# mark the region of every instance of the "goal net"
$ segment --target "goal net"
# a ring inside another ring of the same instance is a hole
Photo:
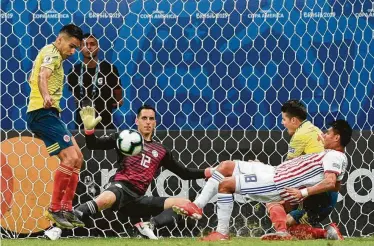
[[[154,105],[157,111],[157,138],[172,150],[173,154],[186,166],[204,168],[229,159],[249,160],[253,158],[277,166],[285,157],[289,139],[281,123],[280,105],[289,99],[301,99],[307,106],[310,121],[322,129],[333,119],[340,118],[347,119],[354,129],[353,141],[347,149],[350,165],[343,181],[338,203],[329,219],[322,223],[336,222],[345,236],[368,236],[374,234],[374,168],[374,140],[373,136],[374,116],[374,44],[373,40],[374,8],[370,0],[335,1],[310,0],[286,1],[256,0],[251,1],[181,0],[157,0],[153,1],[129,0],[38,0],[9,0],[1,2],[1,151],[7,159],[1,161],[1,237],[39,237],[51,224],[41,215],[50,203],[54,172],[58,165],[57,157],[48,157],[44,144],[27,130],[25,118],[29,91],[27,80],[37,53],[45,45],[51,43],[62,26],[69,23],[75,23],[98,38],[100,48],[99,59],[112,63],[119,71],[124,103],[112,111],[114,127],[118,129],[134,128],[135,111],[144,103]],[[74,204],[83,203],[97,196],[116,169],[114,156],[111,152],[91,151],[85,148],[84,136],[76,127],[74,95],[65,87],[61,104],[63,110],[62,117],[75,136],[84,154],[84,162]],[[132,225],[140,220],[132,211],[122,214],[106,211],[87,222],[87,228],[63,231],[63,236],[112,236],[131,237],[137,235]],[[259,203],[245,203],[241,196],[236,196],[230,227],[231,234],[241,236],[259,236],[272,230],[272,224],[266,214],[264,205]],[[158,196],[177,196],[195,199],[205,181],[183,181],[168,171],[163,169],[146,194]],[[216,228],[215,199],[204,210],[204,218],[198,222],[185,219],[176,225],[158,230],[158,236],[197,236]],[[83,59],[79,53],[64,62],[65,74]],[[108,129],[97,134],[107,134],[114,130]]]

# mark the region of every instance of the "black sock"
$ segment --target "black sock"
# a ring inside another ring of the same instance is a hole
[[[151,217],[150,223],[156,228],[166,226],[171,224],[174,222],[178,222],[181,218],[181,216],[175,213],[172,209],[173,208],[170,208],[163,211],[163,212],[156,216],[152,218]]]
[[[78,206],[75,210],[75,214],[79,219],[86,218],[86,217],[97,213],[98,211],[98,207],[95,201],[92,200],[92,201],[87,202]]]

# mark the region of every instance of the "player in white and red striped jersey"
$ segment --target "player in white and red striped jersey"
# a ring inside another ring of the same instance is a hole
[[[329,149],[323,152],[314,154],[304,155],[287,161],[276,167],[276,171],[274,177],[274,183],[280,193],[280,195],[284,201],[288,202],[292,205],[296,205],[300,202],[297,198],[288,193],[285,188],[290,187],[300,188],[303,187],[309,187],[318,183],[324,179],[325,173],[336,173],[336,181],[341,181],[344,175],[348,162],[346,155],[343,152]]]
[[[248,201],[269,202],[275,202],[284,200],[296,204],[310,195],[317,194],[335,189],[336,182],[343,178],[348,162],[344,152],[345,146],[349,143],[352,134],[352,130],[348,123],[344,120],[338,120],[333,122],[324,137],[324,143],[325,151],[317,154],[306,155],[287,161],[276,167],[271,166],[258,162],[249,162],[245,165],[239,165],[244,169],[240,175],[224,178],[218,187],[217,204],[218,227],[216,231],[207,236],[204,240],[211,241],[224,240],[228,239],[229,223],[233,206],[233,193],[238,193],[244,196]],[[197,213],[201,211],[194,203],[189,203],[188,206],[182,206],[185,214]]]

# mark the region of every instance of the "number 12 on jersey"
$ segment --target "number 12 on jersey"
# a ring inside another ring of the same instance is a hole
[[[151,161],[151,158],[145,154],[143,152],[142,157],[142,159],[140,164],[142,164],[140,165],[146,168],[149,168],[149,165]]]

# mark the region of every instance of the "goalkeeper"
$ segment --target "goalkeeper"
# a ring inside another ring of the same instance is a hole
[[[138,223],[137,227],[142,234],[152,239],[157,239],[153,233],[152,228],[159,226],[163,226],[173,222],[180,217],[170,208],[175,205],[182,205],[190,201],[184,198],[166,197],[156,197],[144,196],[148,187],[160,168],[163,167],[171,171],[183,179],[196,179],[209,178],[210,172],[210,168],[205,170],[192,168],[187,168],[182,164],[175,160],[170,151],[162,144],[153,140],[153,135],[156,125],[156,112],[154,108],[148,105],[144,105],[138,109],[136,120],[137,129],[144,139],[144,147],[141,154],[133,156],[124,156],[117,149],[118,157],[118,163],[120,167],[111,178],[109,183],[105,187],[105,191],[93,200],[80,205],[75,209],[75,213],[78,218],[83,219],[100,211],[110,208],[113,210],[137,208],[140,211],[144,211],[150,215],[159,214],[146,223]],[[94,133],[94,128],[101,120],[100,116],[95,119],[95,109],[91,107],[84,107],[80,112],[85,131],[86,144],[89,149],[94,150],[103,150],[116,149],[116,143],[119,133],[113,133],[108,136],[96,137]]]

